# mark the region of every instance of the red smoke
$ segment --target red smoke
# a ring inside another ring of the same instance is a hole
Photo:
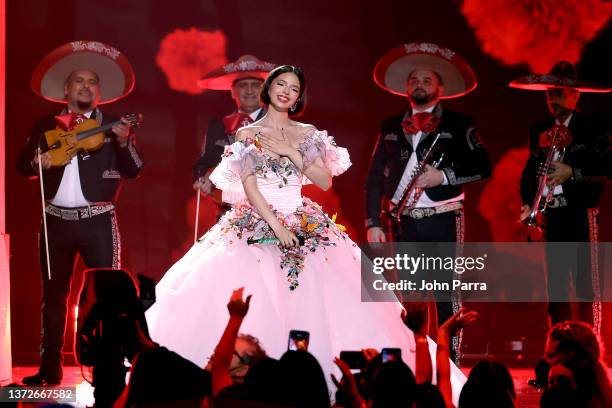
[[[533,72],[548,72],[554,63],[560,60],[567,60],[574,63],[578,62],[584,45],[591,40],[606,23],[612,14],[612,4],[597,0],[499,0],[495,1],[485,0],[464,0],[462,7],[462,11],[468,22],[472,26],[484,52],[508,65],[528,64]]]
[[[170,87],[175,90],[197,95],[203,91],[196,83],[204,74],[223,65],[227,62],[226,51],[226,39],[224,33],[218,30],[213,32],[201,31],[192,27],[191,29],[185,30],[178,29],[168,34],[161,42],[156,62],[166,76]]]

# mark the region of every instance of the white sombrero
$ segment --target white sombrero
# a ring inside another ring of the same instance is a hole
[[[408,43],[390,50],[376,64],[373,75],[375,83],[387,91],[402,96],[407,96],[406,90],[407,78],[410,73],[415,70],[430,70],[435,72],[441,77],[444,88],[444,94],[440,99],[449,99],[463,96],[476,88],[477,82],[474,72],[464,59],[451,50],[431,43]]]
[[[276,64],[260,60],[256,57],[251,55],[243,55],[234,62],[229,63],[208,73],[201,79],[196,82],[201,88],[209,90],[231,90],[233,83],[240,79],[252,78],[264,80],[272,69],[276,68]]]
[[[125,55],[113,47],[96,41],[73,41],[56,49],[43,58],[34,71],[31,81],[32,90],[37,94],[46,99],[54,102],[65,103],[64,86],[65,81],[72,72],[81,69],[91,70],[97,74],[100,80],[100,99],[99,104],[109,103],[120,99],[126,96],[133,90],[135,83],[135,76],[132,68]]]

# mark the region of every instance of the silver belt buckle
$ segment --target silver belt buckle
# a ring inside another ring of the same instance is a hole
[[[61,218],[67,220],[78,220],[79,218],[78,212],[77,210],[63,209],[59,209]]]
[[[79,213],[80,219],[84,219],[91,218],[89,214],[88,213],[88,208],[86,207],[82,208],[81,207],[78,211]]]
[[[419,208],[416,208],[412,210],[410,215],[415,219],[421,219],[425,217],[425,212],[423,209]]]
[[[548,207],[551,208],[558,208],[560,205],[560,200],[556,197],[552,197],[550,201],[548,203]]]

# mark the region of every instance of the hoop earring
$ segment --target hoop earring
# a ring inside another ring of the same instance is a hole
[[[291,113],[295,112],[297,105],[298,104],[295,104],[289,108],[290,112],[293,112]]]

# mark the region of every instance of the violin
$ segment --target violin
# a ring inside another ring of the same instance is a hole
[[[143,114],[130,114],[123,116],[119,120],[100,126],[95,119],[88,119],[79,124],[73,129],[68,131],[60,129],[49,130],[43,134],[46,141],[52,167],[61,167],[67,163],[78,153],[82,151],[88,153],[99,149],[103,146],[106,137],[105,132],[109,130],[114,126],[121,123],[126,124],[131,127],[136,127],[140,126],[143,120]]]

